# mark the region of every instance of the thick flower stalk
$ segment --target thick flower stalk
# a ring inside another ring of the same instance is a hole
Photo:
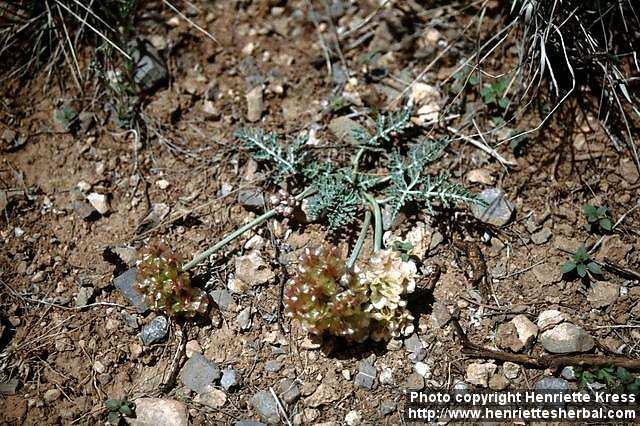
[[[209,302],[207,294],[198,288],[191,286],[189,274],[182,269],[182,260],[169,250],[165,245],[155,244],[142,254],[142,258],[138,263],[138,280],[136,284],[137,290],[146,297],[148,305],[154,310],[163,312],[172,317],[192,318],[207,312]]]
[[[364,273],[370,303],[366,310],[370,314],[373,321],[371,334],[371,338],[377,341],[386,340],[392,337],[397,337],[409,335],[413,332],[413,317],[406,308],[405,295],[415,290],[415,278],[417,271],[416,265],[411,261],[403,261],[398,252],[390,250],[382,250],[375,253],[369,261]]]
[[[307,249],[301,257],[299,266],[285,294],[284,301],[288,316],[299,321],[304,329],[312,334],[319,335],[328,334],[343,337],[349,340],[360,342],[365,341],[369,334],[369,316],[365,311],[367,301],[366,290],[356,272],[348,268],[337,248],[324,247],[313,250]]]

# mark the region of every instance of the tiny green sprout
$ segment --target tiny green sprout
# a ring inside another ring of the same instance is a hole
[[[638,394],[640,386],[640,378],[633,375],[623,367],[616,367],[612,365],[607,365],[603,366],[599,366],[586,369],[578,366],[574,367],[579,389],[583,389],[597,382],[603,383],[609,391],[627,393]]]
[[[67,132],[71,130],[72,126],[78,115],[77,111],[73,107],[66,105],[54,110],[54,119],[63,130]]]
[[[402,261],[407,262],[410,258],[410,253],[413,248],[413,246],[411,242],[407,241],[395,241],[393,244],[393,249],[400,254]]]
[[[607,206],[596,206],[589,204],[583,205],[583,212],[587,219],[586,229],[590,232],[603,231],[612,231],[612,222],[608,214],[608,210]]]
[[[119,425],[124,423],[123,417],[134,418],[135,416],[135,405],[131,402],[125,399],[122,400],[118,399],[110,399],[105,402],[105,406],[108,411],[107,419],[109,424],[114,425]]]
[[[505,95],[508,85],[508,78],[502,78],[497,80],[493,83],[485,86],[480,90],[480,94],[483,100],[486,105],[497,105],[504,109],[506,109],[509,105],[510,101]]]
[[[580,278],[585,278],[589,272],[596,275],[600,275],[602,272],[600,267],[596,262],[592,261],[585,247],[583,245],[574,252],[568,261],[561,267],[564,274],[569,274],[575,271]]]

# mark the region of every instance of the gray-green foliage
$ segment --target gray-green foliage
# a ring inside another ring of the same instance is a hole
[[[407,204],[411,202],[417,203],[432,213],[432,201],[439,200],[444,206],[449,206],[457,202],[468,203],[476,202],[475,197],[465,188],[449,181],[447,172],[433,176],[425,173],[427,165],[438,159],[447,145],[447,141],[438,141],[428,140],[411,145],[405,157],[396,151],[391,155],[390,166],[390,183],[387,188],[387,204],[389,205],[393,220],[401,209]]]
[[[391,211],[392,219],[407,205],[414,204],[432,214],[434,201],[443,206],[475,203],[479,201],[467,189],[450,181],[447,172],[435,174],[429,173],[428,166],[440,157],[447,145],[446,141],[425,140],[417,141],[407,141],[402,132],[410,123],[411,111],[406,108],[386,116],[380,115],[375,119],[375,129],[371,133],[363,127],[354,128],[353,135],[356,141],[348,164],[329,163],[321,161],[305,146],[307,139],[300,136],[288,143],[279,142],[275,134],[265,134],[260,130],[240,130],[235,133],[256,160],[268,162],[278,178],[295,176],[298,183],[310,185],[317,191],[309,203],[309,213],[312,219],[324,221],[332,231],[351,223],[357,218],[359,212],[370,207],[372,197]]]
[[[277,135],[274,133],[265,134],[261,129],[256,130],[248,129],[240,129],[235,132],[235,136],[244,143],[245,147],[251,152],[256,160],[263,161],[268,161],[274,165],[279,175],[283,176],[296,174],[304,171],[307,161],[307,153],[304,148],[308,138],[301,134],[290,143],[280,143],[277,139]]]
[[[359,207],[361,203],[360,197],[356,189],[349,180],[348,177],[344,171],[339,171],[335,173],[328,173],[320,176],[316,187],[319,193],[313,197],[309,205],[309,213],[312,220],[324,219],[331,230],[335,230],[352,222],[355,218]]]

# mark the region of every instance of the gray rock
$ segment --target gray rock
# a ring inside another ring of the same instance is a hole
[[[260,120],[261,117],[264,110],[263,91],[261,85],[255,87],[246,94],[247,110],[247,119],[252,122],[256,122]]]
[[[77,200],[73,202],[73,209],[79,218],[85,221],[92,221],[98,219],[100,215],[97,210],[92,207],[89,203],[83,201]]]
[[[212,388],[209,392],[203,393],[198,394],[193,400],[198,403],[214,409],[218,409],[224,406],[226,402],[227,398],[225,393],[221,390],[216,388]]]
[[[479,198],[484,201],[487,205],[473,205],[471,209],[474,216],[483,222],[491,224],[498,227],[506,225],[512,218],[515,208],[513,204],[507,199],[503,190],[496,188],[491,188],[483,190],[479,195]]]
[[[536,390],[542,390],[563,391],[569,391],[569,383],[565,380],[560,378],[550,377],[544,377],[536,382],[535,386],[534,386]]]
[[[131,267],[135,266],[138,258],[137,251],[134,247],[124,246],[116,246],[111,249],[127,266]]]
[[[502,367],[504,376],[509,379],[513,379],[517,378],[520,373],[520,369],[521,369],[519,365],[512,362],[504,362]]]
[[[301,396],[301,392],[299,387],[297,381],[290,379],[284,379],[279,383],[280,391],[280,395],[284,402],[291,404],[296,402]]]
[[[561,372],[561,376],[565,379],[569,381],[573,381],[577,380],[576,374],[573,366],[567,366],[563,368]]]
[[[249,402],[263,420],[269,423],[277,424],[279,421],[278,405],[272,394],[268,391],[261,391],[250,398]]]
[[[221,309],[227,311],[233,311],[235,308],[235,302],[229,291],[225,289],[215,289],[209,293],[212,299],[217,305]]]
[[[344,84],[348,81],[348,75],[346,71],[341,65],[337,64],[336,65],[332,67],[332,78],[333,82],[337,85]]]
[[[531,239],[534,244],[540,245],[546,243],[552,236],[552,232],[549,228],[545,227],[543,229],[531,235]]]
[[[245,207],[252,208],[263,208],[265,205],[265,200],[264,195],[261,189],[255,188],[247,188],[238,191],[237,198],[238,203]]]
[[[451,318],[451,314],[447,305],[437,300],[433,305],[431,316],[431,320],[432,328],[436,329],[440,329],[444,327],[448,323]]]
[[[396,410],[396,404],[394,401],[390,400],[385,400],[380,403],[378,410],[383,416],[389,415],[392,413]]]
[[[222,377],[220,383],[223,388],[228,391],[233,389],[238,386],[238,381],[237,374],[233,368],[229,367],[222,370]]]
[[[234,426],[267,426],[267,424],[260,422],[254,421],[248,420],[250,421],[246,421],[242,420],[244,421],[239,421],[235,423],[234,422]]]
[[[13,143],[17,136],[17,134],[14,130],[7,128],[3,131],[2,135],[2,139],[9,145]]]
[[[124,310],[121,311],[121,316],[125,322],[127,326],[135,330],[139,327],[138,317],[135,315],[130,314],[128,311]]]
[[[466,371],[465,376],[465,380],[469,383],[474,385],[483,387],[487,387],[489,382],[490,377],[495,373],[497,368],[496,364],[490,363],[483,363],[475,362],[468,365]]]
[[[359,371],[356,375],[354,379],[354,385],[361,388],[370,389],[374,386],[377,373],[375,368],[369,361],[365,360],[359,363]]]
[[[426,350],[422,342],[417,335],[418,334],[414,334],[404,341],[405,348],[409,353],[409,359],[413,362],[419,362],[423,360],[426,356]]]
[[[83,307],[87,305],[94,294],[94,289],[91,287],[81,287],[78,292],[76,298],[76,307]]]
[[[418,336],[417,334],[412,334],[408,339],[404,340],[404,345],[407,351],[411,352],[415,352],[419,350],[424,348],[424,346],[421,340]]]
[[[555,353],[587,352],[594,348],[595,343],[593,338],[582,328],[570,323],[562,323],[542,333],[540,341],[543,346],[548,352]]]
[[[593,308],[600,308],[608,306],[615,302],[620,294],[620,286],[614,283],[598,281],[593,283],[592,283],[587,293],[587,299]]]
[[[283,366],[283,363],[279,360],[270,360],[265,363],[265,370],[269,372],[277,372],[281,370]]]
[[[146,313],[149,309],[146,303],[145,297],[135,289],[134,285],[136,281],[137,273],[137,268],[131,268],[114,279],[114,286],[119,289],[125,298],[137,309],[139,313]]]
[[[127,419],[128,424],[134,426],[148,426],[152,425],[175,426],[188,426],[188,413],[186,405],[179,401],[169,399],[149,398],[138,398],[135,402],[136,406],[135,408],[136,418],[132,419]]]
[[[211,390],[213,385],[214,381],[220,379],[221,373],[217,364],[209,360],[200,353],[194,353],[192,357],[186,362],[181,373],[181,382],[188,388],[198,393],[205,393]]]
[[[423,377],[416,373],[413,373],[408,376],[403,385],[404,388],[409,391],[419,391],[423,389],[425,385],[425,382]]]
[[[444,241],[444,237],[438,230],[434,231],[431,237],[430,245],[429,246],[429,250],[433,250],[435,248],[441,243]]]
[[[78,117],[80,125],[80,131],[82,134],[86,134],[91,128],[94,123],[94,115],[92,112],[84,111],[78,115]]]
[[[149,41],[141,40],[135,43],[132,55],[135,66],[133,73],[133,81],[144,91],[151,91],[156,89],[167,81],[169,75],[165,64],[157,51]]]
[[[357,144],[358,140],[354,136],[354,132],[360,131],[364,131],[363,127],[355,121],[347,117],[344,116],[335,118],[329,123],[328,127],[331,132],[335,135],[338,140],[353,144]]]
[[[154,318],[151,322],[143,327],[141,332],[140,337],[142,341],[145,345],[149,345],[156,342],[160,341],[164,339],[168,333],[169,327],[169,323],[166,317],[162,316],[157,316],[159,317]]]

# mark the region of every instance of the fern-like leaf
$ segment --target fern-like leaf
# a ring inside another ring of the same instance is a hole
[[[346,173],[339,171],[338,172],[321,176],[318,180],[316,187],[318,192],[310,201],[309,212],[313,220],[322,219],[326,220],[331,231],[338,229],[350,223],[355,219],[358,208],[361,202],[360,198],[356,190],[349,180]]]
[[[399,132],[408,126],[411,115],[411,111],[408,107],[399,111],[393,113],[386,116],[379,114],[376,119],[376,131],[374,135],[370,135],[366,130],[360,127],[353,129],[353,135],[358,142],[363,145],[376,146],[380,145],[384,142],[388,141],[393,133]]]
[[[431,162],[438,158],[446,146],[446,142],[429,140],[411,146],[405,160],[396,150],[390,157],[389,167],[391,184],[387,192],[392,220],[394,220],[400,210],[407,204],[414,201],[421,201],[425,200],[422,188],[425,178],[423,174],[425,167]]]
[[[240,129],[234,133],[238,139],[242,141],[247,149],[252,152],[254,158],[259,161],[266,161],[272,163],[280,175],[289,175],[299,173],[307,159],[307,154],[304,147],[308,139],[306,135],[300,135],[288,144],[280,144],[275,133],[265,134],[262,130]]]

